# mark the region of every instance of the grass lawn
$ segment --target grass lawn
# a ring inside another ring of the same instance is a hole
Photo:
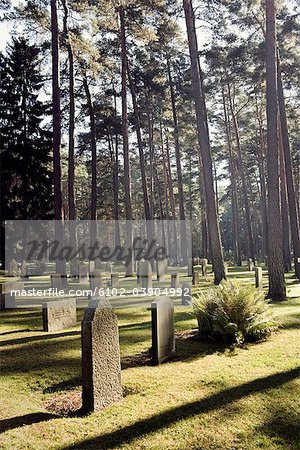
[[[177,338],[176,343],[177,351],[172,361],[157,367],[149,366],[147,352],[151,344],[151,331],[150,312],[145,309],[120,309],[116,311],[119,319],[122,368],[123,401],[100,412],[84,417],[72,413],[80,404],[80,326],[57,333],[42,333],[41,312],[27,309],[2,312],[0,333],[1,343],[1,421],[0,449],[77,449],[81,448],[108,449],[124,448],[131,449],[192,449],[211,450],[300,449],[299,418],[300,402],[300,285],[289,277],[288,301],[270,306],[274,314],[284,327],[266,342],[232,350],[216,344],[208,344],[189,338],[182,331],[196,328],[196,322],[188,308],[176,307],[175,315]],[[246,274],[233,273],[229,276],[248,279]],[[80,310],[77,317],[81,320],[84,311]]]

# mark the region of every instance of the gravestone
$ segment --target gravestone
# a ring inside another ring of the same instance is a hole
[[[200,259],[201,258],[197,257],[195,258],[194,259],[193,264],[196,265],[200,265]]]
[[[161,260],[157,260],[156,263],[157,280],[160,281],[166,280],[165,279],[165,277],[167,269],[167,260],[165,259]]]
[[[207,274],[207,266],[208,260],[205,258],[204,257],[201,261],[201,264],[202,276],[206,276]]]
[[[10,286],[11,289],[7,289],[9,288],[5,285],[9,284],[7,283],[5,284],[0,284],[0,310],[8,309],[12,308],[12,309],[16,307],[15,297],[15,293],[11,293],[10,290],[14,290],[14,286]],[[12,285],[14,283],[8,283],[10,284]]]
[[[27,269],[27,265],[25,260],[23,260],[21,266],[21,280],[26,280],[28,278]]]
[[[174,271],[171,275],[171,288],[173,288],[178,289],[179,287],[179,274],[175,272]]]
[[[82,324],[82,409],[84,413],[98,411],[111,404],[122,399],[121,371],[119,341],[117,317],[114,313],[110,304],[102,297],[101,299],[90,301],[84,315]]]
[[[153,364],[157,365],[168,360],[171,357],[175,350],[174,316],[174,305],[172,301],[169,297],[162,297],[157,298],[151,305],[152,331],[152,360]]]
[[[9,271],[8,276],[12,277],[17,276],[18,276],[18,265],[15,259],[12,259],[10,262],[9,267]]]
[[[229,275],[228,274],[228,263],[226,262],[224,262],[224,268],[225,276]]]
[[[248,269],[249,271],[253,271],[254,263],[253,265],[253,260],[250,258],[248,261]]]
[[[43,329],[45,332],[49,332],[60,331],[73,326],[77,325],[76,302],[76,298],[68,298],[68,299],[46,302],[42,304]]]
[[[263,286],[262,281],[263,283],[262,272],[262,268],[260,267],[255,267],[255,286],[260,290],[262,290]]]
[[[102,272],[98,270],[94,270],[94,271],[90,276],[90,288],[92,291],[101,289],[102,287]]]
[[[111,286],[112,288],[116,288],[119,287],[119,274],[117,273],[112,273],[111,276]]]
[[[191,287],[188,283],[184,283],[182,286],[182,292],[181,301],[182,305],[187,306],[191,306],[192,302]]]
[[[62,278],[61,274],[52,274],[51,277],[51,287],[54,289],[62,290],[63,289]]]
[[[89,261],[89,274],[92,274],[95,270],[95,261],[91,260],[93,261]]]
[[[79,272],[79,281],[80,283],[85,284],[89,282],[89,280],[88,267],[84,264],[83,263],[80,267]]]
[[[147,261],[141,261],[141,263],[139,269],[139,277],[142,282],[142,288],[148,290],[152,288],[152,270],[150,262],[146,260]]]
[[[198,270],[194,270],[193,274],[193,278],[192,283],[194,285],[198,285],[200,282],[200,272]]]

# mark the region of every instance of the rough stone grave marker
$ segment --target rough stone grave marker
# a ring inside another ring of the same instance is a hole
[[[263,283],[262,272],[262,268],[260,267],[255,267],[255,286],[260,290],[262,290],[263,286],[262,281]]]
[[[207,266],[208,260],[206,258],[202,258],[204,259],[201,259],[201,266],[202,276],[206,276],[207,274]]]
[[[8,283],[4,284],[5,283],[1,284],[0,285],[0,310],[8,309],[17,307],[16,306],[15,298],[15,294],[10,291],[15,289],[15,288],[12,283]],[[7,287],[8,284],[10,285],[10,288]]]
[[[85,284],[89,282],[89,280],[88,267],[84,264],[83,263],[80,267],[79,272],[79,279],[80,283],[81,283]]]
[[[84,413],[98,411],[111,404],[122,399],[121,371],[119,341],[117,317],[114,313],[110,304],[103,298],[90,301],[84,315],[82,323],[82,409]]]
[[[111,276],[111,286],[112,288],[116,288],[119,287],[119,274],[117,273],[112,273]]]
[[[62,290],[63,289],[62,278],[61,274],[52,274],[51,277],[51,287],[54,289]]]
[[[182,305],[187,306],[191,306],[192,302],[191,287],[188,283],[184,283],[182,286],[182,292],[181,301]]]
[[[162,259],[164,260],[158,260],[157,259],[156,264],[157,280],[159,281],[163,281],[165,278],[167,266],[166,259]]]
[[[192,284],[194,285],[198,285],[200,282],[200,272],[196,270],[195,269],[193,273],[193,277]]]
[[[140,267],[140,271],[139,276],[142,281],[142,288],[146,289],[147,291],[152,288],[152,270],[150,262],[146,260],[147,261],[143,261]]]
[[[70,327],[75,326],[77,322],[76,303],[76,298],[68,298],[68,299],[46,302],[42,304],[43,328],[44,331],[49,332],[60,331]]]
[[[173,272],[171,275],[171,288],[173,288],[178,289],[179,287],[179,274],[177,272]]]
[[[155,365],[157,365],[168,360],[175,351],[174,315],[174,304],[170,298],[161,296],[151,303],[152,332],[152,360]]]
[[[27,269],[27,265],[25,260],[23,260],[21,266],[21,280],[26,280],[28,278]]]

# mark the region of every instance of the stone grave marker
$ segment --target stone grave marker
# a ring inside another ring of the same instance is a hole
[[[112,273],[111,276],[111,286],[112,288],[116,288],[119,287],[119,274],[117,273]]]
[[[102,272],[99,270],[94,270],[94,271],[90,276],[90,288],[93,292],[96,288],[98,290],[102,288]],[[99,293],[98,294],[99,296]]]
[[[61,274],[52,274],[51,277],[51,287],[54,289],[62,290],[63,288],[62,278]]]
[[[198,270],[194,270],[193,274],[193,278],[192,283],[194,285],[198,285],[200,282],[200,272]]]
[[[67,298],[69,299],[57,300],[43,303],[42,306],[43,328],[44,331],[49,332],[60,331],[70,327],[75,326],[77,322],[76,303],[76,298]]]
[[[192,276],[193,274],[193,262],[192,258],[189,258],[188,261],[188,276]]]
[[[178,289],[179,287],[179,274],[177,272],[173,272],[171,275],[171,288],[173,288]]]
[[[255,286],[260,290],[262,290],[263,286],[262,267],[257,266],[256,268],[255,266]]]
[[[111,404],[122,399],[121,372],[119,340],[117,317],[114,312],[110,304],[103,298],[90,301],[86,309],[82,323],[82,409],[84,413],[89,413],[94,411],[98,411]]]
[[[224,262],[224,268],[225,274],[227,277],[228,273],[228,263],[226,262]]]
[[[89,282],[89,280],[88,267],[84,264],[83,263],[80,267],[79,272],[79,281],[80,283],[85,284]]]
[[[174,305],[171,299],[168,297],[161,296],[151,303],[152,332],[152,360],[155,365],[157,365],[166,361],[171,357],[175,350],[174,316]]]
[[[26,280],[28,278],[27,269],[27,265],[25,260],[23,260],[21,266],[21,280]]]
[[[8,276],[13,277],[18,276],[18,265],[16,260],[14,259],[13,258],[10,262],[9,267],[9,271]]]
[[[201,259],[201,266],[202,276],[206,276],[207,274],[207,266],[208,260],[206,258],[202,258],[204,259]]]
[[[90,262],[89,260],[89,274],[92,274],[95,270],[95,261],[91,260]]]
[[[188,283],[184,283],[182,286],[182,292],[181,301],[182,305],[187,306],[191,306],[192,302],[191,287]]]
[[[250,258],[248,261],[248,269],[249,271],[253,271],[254,263],[253,265],[253,260]]]
[[[167,269],[167,260],[165,259],[161,260],[157,260],[156,263],[157,280],[160,281],[166,280],[165,279],[165,277]]]
[[[139,276],[142,282],[142,288],[146,289],[147,291],[152,288],[152,270],[150,262],[147,259],[145,262],[144,260],[140,266],[140,269]]]
[[[0,310],[8,309],[12,309],[16,307],[15,298],[15,293],[11,293],[10,290],[14,290],[15,286],[11,283],[3,283],[4,284],[0,284]],[[8,284],[11,286],[8,288]]]

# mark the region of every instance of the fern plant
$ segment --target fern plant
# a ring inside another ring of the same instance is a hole
[[[264,294],[257,291],[254,287],[241,283],[229,281],[224,281],[218,286],[214,286],[204,293],[203,292],[196,294],[193,298],[193,308],[195,317],[197,318],[200,335],[217,339],[221,339],[226,342],[232,343],[254,342],[266,338],[273,331],[278,329],[279,324],[270,317],[268,305],[263,298]]]

